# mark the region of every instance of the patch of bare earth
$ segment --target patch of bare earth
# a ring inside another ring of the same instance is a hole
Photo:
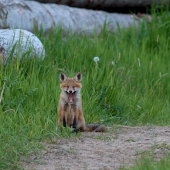
[[[22,166],[27,170],[57,170],[61,169],[66,170],[79,170],[83,169],[92,170],[109,170],[118,169],[122,167],[128,168],[134,164],[136,159],[139,159],[142,153],[151,151],[154,146],[154,153],[155,159],[159,160],[169,151],[170,147],[170,127],[156,127],[134,127],[126,128],[128,127],[110,129],[108,133],[82,133],[80,138],[62,139],[56,140],[56,143],[45,143],[46,151],[38,156],[33,156],[29,157],[29,161],[23,161]]]

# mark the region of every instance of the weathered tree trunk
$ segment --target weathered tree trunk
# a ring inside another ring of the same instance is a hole
[[[136,26],[141,19],[142,21],[142,18],[135,17],[132,15],[109,13],[101,11],[97,11],[84,9],[75,8],[62,5],[52,4],[47,4],[39,3],[34,1],[12,0],[5,0],[0,2],[0,28],[18,28],[27,30],[32,32],[35,25],[39,30],[42,25],[45,32],[48,32],[51,26],[56,27],[60,25],[62,26],[63,30],[67,31],[68,30],[75,32],[80,33],[84,32],[88,34],[92,34],[95,28],[99,35],[105,21],[110,23],[106,26],[109,30],[114,32],[118,27],[124,27],[126,28],[130,26],[134,25],[134,18],[136,19],[135,22]]]
[[[154,3],[154,4],[159,5],[162,3],[162,4],[166,4],[170,5],[170,1],[168,0],[34,0],[36,1],[46,3],[54,3],[66,5],[74,7],[87,8],[94,8],[101,9],[112,8],[116,8],[135,7],[139,8],[150,6]]]
[[[16,58],[18,54],[18,53],[20,49],[19,57],[22,58],[25,54],[25,57],[40,57],[44,58],[45,56],[45,51],[41,42],[35,35],[25,30],[16,29],[12,30],[7,29],[3,29],[1,30],[0,31],[0,63],[6,63],[6,61],[10,54],[13,48],[14,48],[13,57]]]

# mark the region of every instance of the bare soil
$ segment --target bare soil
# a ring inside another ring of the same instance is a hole
[[[22,167],[28,170],[85,170],[116,170],[121,167],[130,168],[134,164],[136,160],[140,158],[142,154],[147,153],[149,154],[152,150],[154,152],[154,156],[156,160],[160,160],[163,156],[169,152],[170,146],[170,126],[160,127],[153,126],[151,127],[121,127],[111,128],[105,133],[82,133],[80,138],[76,137],[69,139],[59,139],[52,143],[43,143],[46,149],[40,155],[36,156],[30,156],[27,160],[22,163]]]

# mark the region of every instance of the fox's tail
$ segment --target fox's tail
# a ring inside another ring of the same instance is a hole
[[[105,126],[102,124],[86,124],[85,130],[84,128],[82,131],[87,132],[104,132],[105,130]]]

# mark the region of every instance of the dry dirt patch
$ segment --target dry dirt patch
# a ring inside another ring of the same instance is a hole
[[[46,143],[44,144],[47,150],[38,157],[32,156],[28,159],[32,161],[23,162],[23,167],[27,170],[57,170],[61,169],[66,170],[79,170],[83,169],[92,170],[108,170],[119,169],[120,167],[124,167],[128,168],[134,164],[135,160],[139,158],[142,153],[149,151],[154,147],[154,154],[156,159],[159,160],[164,154],[169,152],[170,146],[170,127],[156,127],[147,127],[115,128],[110,130],[106,133],[82,133],[81,138],[61,139],[58,140],[54,143]]]

